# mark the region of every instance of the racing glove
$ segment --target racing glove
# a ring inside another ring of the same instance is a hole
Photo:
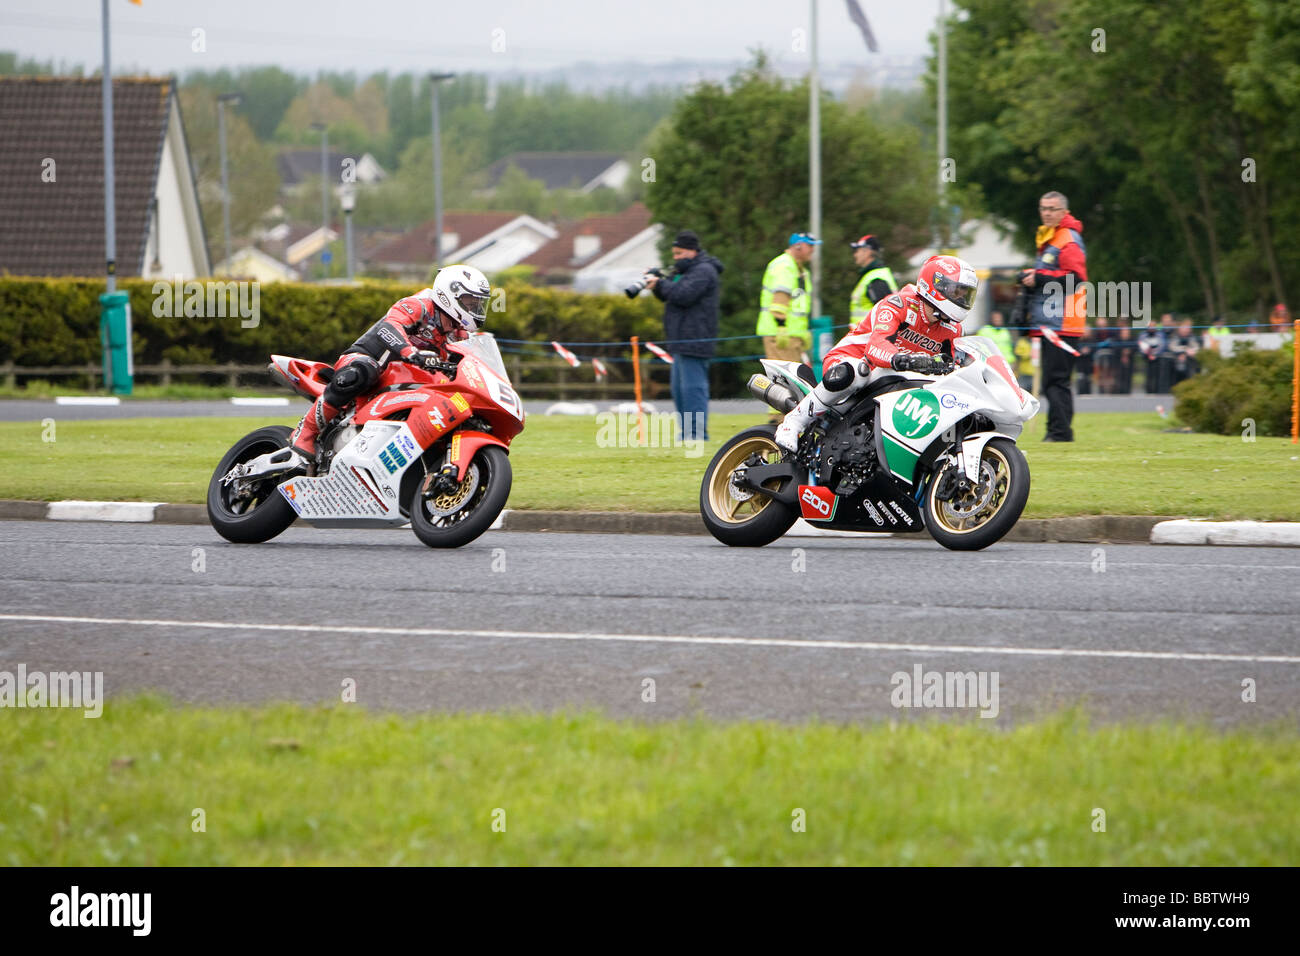
[[[923,353],[899,351],[891,359],[891,369],[898,371],[911,371],[925,374],[938,375],[945,374],[952,370],[951,364],[941,356],[934,356]]]
[[[431,371],[441,372],[449,376],[454,376],[456,369],[454,364],[444,361],[437,351],[429,350],[418,350],[405,359],[406,362]]]

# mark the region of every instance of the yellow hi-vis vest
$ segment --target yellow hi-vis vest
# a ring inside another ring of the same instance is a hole
[[[891,270],[884,265],[869,270],[860,278],[851,295],[851,325],[855,326],[868,316],[875,303],[871,301],[867,295],[868,286],[877,279],[883,279],[888,285],[891,293],[897,291],[898,287]]]
[[[760,311],[755,334],[762,336],[795,336],[803,340],[806,345],[811,345],[811,337],[808,331],[808,325],[811,308],[811,277],[808,270],[800,266],[788,252],[784,252],[769,263],[763,276],[760,303]],[[787,292],[790,298],[784,327],[778,326],[771,312],[771,306],[774,295],[779,292]]]

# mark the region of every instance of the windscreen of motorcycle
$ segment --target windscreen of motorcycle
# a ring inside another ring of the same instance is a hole
[[[485,332],[480,332],[472,335],[466,340],[454,343],[450,347],[467,355],[471,355],[476,358],[507,382],[510,381],[501,353],[493,335]]]

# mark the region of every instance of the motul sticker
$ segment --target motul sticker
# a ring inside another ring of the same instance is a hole
[[[890,501],[889,503],[892,508],[906,523],[910,528],[913,524],[913,521],[905,510],[894,501]]]
[[[801,485],[799,489],[799,497],[802,517],[807,520],[828,520],[833,517],[837,506],[837,499],[831,489],[825,487]]]
[[[462,393],[456,392],[451,395],[450,399],[453,405],[462,412],[468,412],[470,407],[468,402]]]

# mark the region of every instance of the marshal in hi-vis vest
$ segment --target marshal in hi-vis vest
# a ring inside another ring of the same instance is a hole
[[[803,340],[807,346],[811,344],[811,337],[807,330],[811,308],[811,277],[808,270],[800,266],[788,252],[784,252],[769,263],[763,277],[759,316],[755,333],[760,336],[794,336]],[[785,326],[778,326],[771,312],[771,306],[774,295],[779,292],[787,292],[790,296]]]
[[[886,266],[881,265],[868,270],[860,278],[851,295],[851,324],[855,325],[867,316],[875,304],[867,295],[868,287],[877,279],[882,279],[888,284],[891,294],[899,289],[891,270]]]

